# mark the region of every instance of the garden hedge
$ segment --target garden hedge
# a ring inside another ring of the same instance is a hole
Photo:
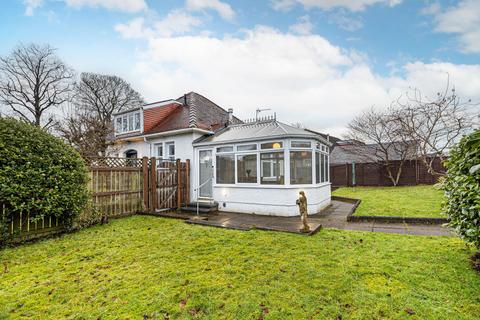
[[[72,147],[38,127],[10,118],[0,118],[0,205],[5,204],[7,216],[0,220],[4,230],[7,223],[12,220],[15,214],[29,212],[32,222],[44,217],[54,217],[59,218],[67,228],[72,226],[74,219],[83,209],[88,199],[88,191],[86,185],[88,178],[86,165],[78,153]]]
[[[458,234],[467,241],[473,243],[476,247],[480,249],[480,130],[477,130],[468,136],[463,137],[459,143],[450,151],[449,160],[445,163],[448,171],[443,182],[443,187],[447,200],[444,206],[445,211],[449,216],[451,220],[450,225],[455,228]]]

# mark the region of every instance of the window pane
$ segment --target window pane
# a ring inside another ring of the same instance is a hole
[[[217,153],[230,152],[234,151],[233,150],[233,147],[231,146],[227,147],[221,147],[217,148]]]
[[[128,119],[125,115],[123,118],[123,130],[124,132],[128,131]]]
[[[278,149],[283,148],[283,142],[268,142],[270,143],[265,143],[261,144],[261,149]]]
[[[235,184],[235,170],[234,157],[233,153],[228,155],[217,155],[216,160],[216,180],[218,184]]]
[[[291,151],[290,154],[290,180],[291,184],[312,184],[312,153],[309,151]]]
[[[135,116],[135,130],[140,130],[140,113],[136,113]]]
[[[271,153],[261,153],[261,184],[284,184],[284,152],[273,152]]]
[[[324,161],[325,167],[325,182],[328,182],[330,178],[330,169],[328,165],[328,155],[325,155],[325,163]]]
[[[121,132],[122,130],[122,118],[120,117],[116,119],[116,128],[117,132]]]
[[[176,159],[175,158],[175,146],[173,142],[170,142],[165,144],[167,155],[168,158],[172,160]]]
[[[162,144],[158,144],[157,146],[156,144],[157,152],[157,157],[158,157],[162,158],[163,156],[163,146]]]
[[[321,154],[321,181],[322,183],[325,182],[325,158],[324,154]]]
[[[243,145],[237,146],[237,150],[240,151],[246,151],[253,150],[257,150],[257,145],[253,144],[251,145]]]
[[[237,175],[238,183],[257,183],[257,157],[256,153],[251,155],[237,155]]]
[[[129,129],[127,130],[132,131],[133,129],[133,114],[130,114],[129,117]]]
[[[316,152],[315,163],[316,182],[316,183],[320,183],[321,174],[320,170],[321,164],[321,154],[318,152]]]
[[[291,143],[291,147],[294,148],[310,148],[311,146],[311,142],[307,141],[292,141]]]

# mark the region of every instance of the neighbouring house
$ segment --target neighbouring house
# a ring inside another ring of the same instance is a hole
[[[329,150],[332,145],[325,136],[309,130],[294,127],[277,121],[276,117],[269,117],[244,123],[234,116],[232,109],[225,110],[201,95],[191,92],[176,100],[168,100],[145,105],[141,107],[116,114],[114,118],[116,133],[116,148],[118,157],[157,157],[159,161],[184,160],[189,159],[191,164],[190,197],[194,202],[213,203],[218,204],[218,210],[225,211],[269,215],[288,216],[299,215],[296,199],[300,190],[305,191],[308,199],[309,213],[314,214],[329,205],[331,195],[329,177]]]
[[[330,171],[331,181],[333,186],[390,186],[394,184],[388,177],[385,165],[378,153],[378,145],[374,144],[368,144],[352,140],[342,140],[336,139],[332,148],[330,156]],[[425,166],[416,156],[412,155],[405,160],[402,167],[402,173],[400,177],[398,185],[434,184],[438,181],[438,177],[430,174]],[[395,148],[391,148],[389,154],[389,158],[393,172],[397,172],[401,157],[395,150]],[[445,169],[441,163],[440,159],[435,159],[434,164],[435,169],[441,171]]]

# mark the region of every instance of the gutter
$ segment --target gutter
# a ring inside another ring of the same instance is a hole
[[[320,136],[310,136],[298,134],[291,134],[287,135],[283,134],[284,135],[279,135],[263,137],[256,137],[245,139],[240,139],[220,141],[208,142],[201,142],[193,143],[193,146],[203,146],[218,145],[238,143],[248,142],[261,141],[269,141],[275,139],[295,138],[306,139],[314,139],[325,144],[330,147],[333,145],[332,142],[326,140]]]
[[[204,134],[211,134],[214,132],[206,130],[197,128],[184,128],[186,129],[181,129],[173,130],[162,132],[143,135],[143,137],[145,141],[150,138],[160,137],[165,136],[171,135],[175,135],[192,132],[196,132]]]

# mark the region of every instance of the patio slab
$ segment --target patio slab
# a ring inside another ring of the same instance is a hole
[[[429,225],[398,223],[358,222],[347,222],[347,216],[352,209],[354,204],[337,200],[332,200],[331,205],[318,214],[313,215],[309,215],[309,224],[312,230],[309,234],[300,232],[302,225],[300,217],[281,217],[225,212],[219,212],[201,216],[201,219],[196,219],[196,214],[180,212],[160,212],[153,215],[174,218],[183,219],[186,223],[199,225],[233,229],[246,231],[254,229],[295,233],[305,235],[312,235],[319,231],[322,227],[358,231],[378,232],[411,235],[438,236],[454,236],[453,231],[449,228],[439,225]]]
[[[255,229],[273,231],[280,231],[300,234],[305,235],[312,235],[319,231],[322,227],[321,223],[313,221],[309,223],[311,231],[307,233],[301,232],[302,224],[299,217],[292,218],[288,217],[279,217],[247,214],[224,212],[220,212],[216,214],[209,216],[207,220],[189,219],[185,223],[209,226],[241,230],[250,230]]]

